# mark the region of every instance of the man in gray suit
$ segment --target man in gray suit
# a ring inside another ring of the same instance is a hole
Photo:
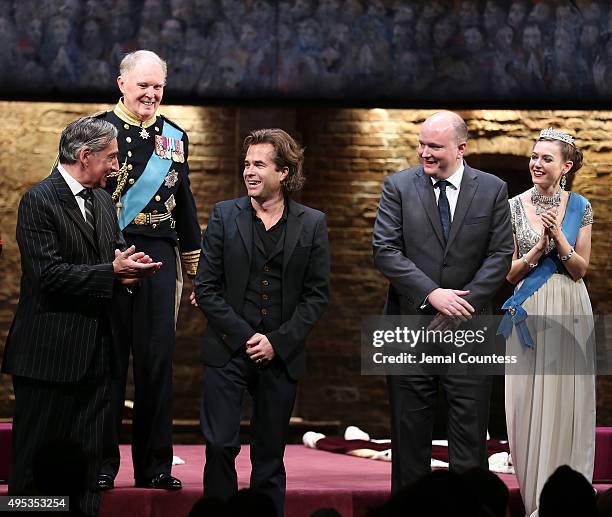
[[[467,126],[456,113],[445,111],[432,115],[421,125],[418,153],[422,165],[396,173],[385,178],[373,235],[374,263],[390,282],[385,311],[388,315],[435,314],[434,326],[454,326],[456,321],[469,319],[473,314],[486,312],[492,297],[502,284],[511,262],[513,244],[506,184],[495,176],[471,168],[462,160],[467,144]],[[444,390],[448,407],[449,462],[452,470],[461,471],[474,466],[487,467],[486,444],[491,378],[486,376],[420,375],[389,376],[387,380],[391,409],[392,465],[392,490],[396,491],[430,472],[433,411],[439,389]]]
[[[104,120],[86,117],[72,122],[62,132],[59,148],[59,162],[50,175],[25,193],[20,203],[16,231],[21,257],[22,278],[19,304],[6,343],[2,371],[13,375],[15,406],[13,422],[13,451],[9,495],[36,494],[33,477],[33,458],[47,443],[56,440],[73,440],[79,444],[89,460],[87,491],[79,501],[71,501],[70,509],[89,515],[97,515],[100,498],[97,492],[97,476],[101,457],[103,423],[109,408],[109,379],[113,355],[109,321],[110,305],[114,290],[134,283],[141,277],[152,274],[162,265],[132,247],[122,252],[124,241],[119,229],[111,197],[103,189],[108,174],[118,169],[117,129]],[[72,489],[67,479],[66,494]],[[63,471],[59,465],[55,477]]]

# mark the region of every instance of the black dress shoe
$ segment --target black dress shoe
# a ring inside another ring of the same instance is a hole
[[[182,484],[180,480],[166,473],[162,473],[152,477],[149,481],[143,482],[137,482],[136,487],[149,488],[171,490],[178,490],[182,488]]]
[[[110,475],[106,474],[99,474],[98,479],[98,487],[100,491],[103,491],[108,490],[114,488],[114,481],[112,477]]]

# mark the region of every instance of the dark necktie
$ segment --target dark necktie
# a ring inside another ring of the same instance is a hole
[[[445,241],[448,241],[449,231],[450,233],[451,222],[450,205],[446,193],[446,188],[450,185],[448,181],[444,180],[440,180],[434,185],[439,188],[438,209],[443,232]]]
[[[77,194],[84,199],[85,217],[86,222],[90,228],[92,232],[95,232],[94,203],[93,205],[93,192],[91,188],[85,188]]]

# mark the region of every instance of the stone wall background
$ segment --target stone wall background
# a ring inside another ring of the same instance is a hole
[[[320,109],[164,106],[161,111],[189,132],[191,180],[203,228],[214,202],[242,194],[240,170],[242,136],[251,128],[277,125],[291,131],[306,147],[306,171],[308,180],[300,201],[327,212],[332,254],[332,303],[309,339],[309,372],[300,385],[297,415],[312,420],[339,420],[342,425],[357,425],[376,436],[388,435],[388,411],[384,378],[360,376],[359,329],[361,316],[381,313],[387,284],[372,265],[371,234],[383,176],[416,163],[417,127],[433,111],[389,109]],[[459,112],[467,120],[471,135],[466,160],[473,165],[489,164],[491,172],[498,166],[513,189],[529,180],[525,164],[534,139],[541,128],[553,126],[573,132],[585,154],[585,165],[573,183],[573,189],[589,197],[594,209],[593,247],[587,283],[595,312],[609,314],[612,304],[609,294],[612,287],[610,193],[612,185],[612,111],[569,111],[471,110]],[[5,126],[5,145],[0,147],[0,230],[5,244],[0,263],[0,351],[9,328],[19,293],[19,258],[14,236],[17,205],[24,190],[48,174],[53,162],[61,129],[75,117],[111,107],[107,105],[0,102],[0,116]],[[187,283],[183,296],[174,366],[175,418],[197,420],[202,372],[197,360],[200,340],[205,325],[203,316],[187,304],[190,287]],[[598,425],[612,425],[612,378],[598,377]],[[0,375],[0,418],[9,418],[12,410],[10,377]],[[493,413],[501,411],[499,396],[493,402]]]

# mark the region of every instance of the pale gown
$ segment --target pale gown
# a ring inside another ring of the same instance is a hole
[[[535,345],[534,349],[523,349],[514,330],[507,342],[507,354],[519,356],[519,375],[507,370],[505,400],[508,436],[512,458],[527,515],[536,516],[540,493],[548,477],[561,465],[567,464],[592,482],[595,441],[595,358],[592,309],[586,287],[582,279],[576,282],[565,274],[553,274],[549,280],[522,304],[528,315],[553,315],[568,328],[574,338],[556,328],[544,328],[541,318],[526,319]],[[519,257],[525,254],[537,243],[539,235],[530,225],[518,195],[510,200],[513,230],[517,240]],[[577,371],[581,374],[541,374],[545,365],[549,365],[554,359],[563,372]],[[588,203],[582,218],[581,227],[593,223],[592,207]]]

